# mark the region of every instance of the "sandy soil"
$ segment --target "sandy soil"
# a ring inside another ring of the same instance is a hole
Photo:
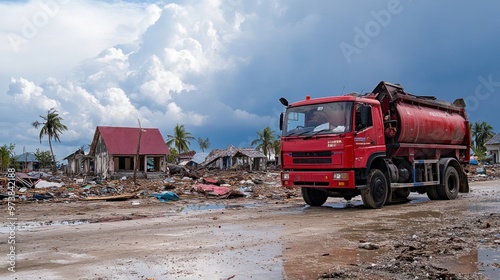
[[[500,279],[500,181],[472,182],[470,193],[461,195],[454,201],[429,201],[425,195],[411,194],[409,203],[389,205],[377,210],[366,210],[358,197],[349,202],[331,197],[323,207],[307,207],[299,196],[270,196],[227,199],[210,199],[191,196],[181,196],[181,200],[163,203],[152,197],[122,201],[96,201],[22,202],[16,206],[17,227],[15,233],[15,272],[9,271],[8,255],[12,244],[8,244],[11,233],[7,219],[2,222],[0,248],[5,259],[0,270],[0,278],[7,279],[334,279]],[[2,207],[7,213],[7,204],[3,201]]]

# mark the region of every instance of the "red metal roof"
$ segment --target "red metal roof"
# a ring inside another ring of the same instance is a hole
[[[190,151],[188,152],[179,154],[178,157],[180,159],[191,159],[195,156],[196,152],[197,151]]]
[[[97,131],[102,137],[107,148],[109,154],[116,155],[135,155],[137,152],[137,144],[139,137],[139,128],[129,127],[120,127],[98,126]],[[165,155],[170,153],[158,128],[142,128],[142,132],[140,148],[140,155]]]

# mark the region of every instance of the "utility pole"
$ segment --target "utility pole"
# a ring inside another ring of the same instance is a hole
[[[136,177],[137,167],[139,162],[140,156],[140,146],[142,135],[142,129],[141,124],[139,119],[138,118],[139,129],[139,133],[137,146],[137,150],[136,155],[134,161],[134,168],[133,177],[134,185],[137,185]]]

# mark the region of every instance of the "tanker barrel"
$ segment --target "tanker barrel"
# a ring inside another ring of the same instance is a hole
[[[467,129],[468,123],[464,108],[465,104],[464,99],[458,99],[453,103],[440,100],[433,96],[418,96],[405,92],[402,86],[398,84],[393,84],[381,81],[373,91],[382,106],[383,115],[390,119],[384,119],[385,129],[385,136],[399,143],[440,144],[454,145],[467,143]]]

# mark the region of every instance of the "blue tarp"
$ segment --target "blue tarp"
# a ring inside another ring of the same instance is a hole
[[[156,197],[161,202],[175,201],[180,199],[180,197],[176,194],[173,192],[169,191],[165,191],[161,193],[154,193],[150,195]]]

